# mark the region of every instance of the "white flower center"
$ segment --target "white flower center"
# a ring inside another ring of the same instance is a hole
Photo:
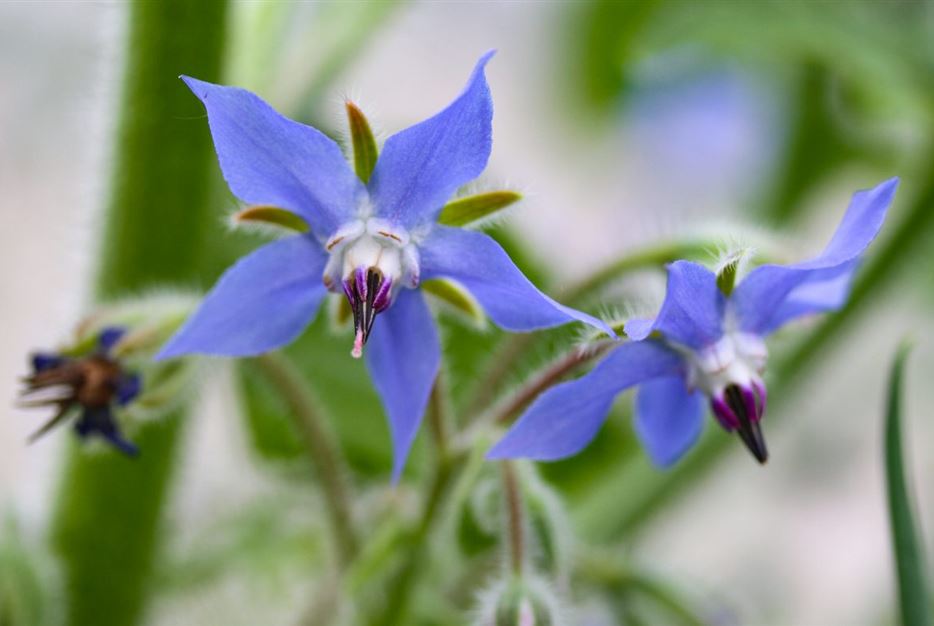
[[[391,282],[393,295],[402,286],[414,289],[419,284],[419,258],[417,248],[406,231],[377,218],[370,218],[366,220],[356,220],[341,227],[324,245],[331,256],[324,270],[323,280],[326,287],[332,292],[341,293],[345,281],[352,280],[356,271],[377,270],[385,281]]]
[[[698,388],[711,397],[722,394],[726,387],[734,384],[743,387],[751,387],[754,382],[759,383],[766,364],[768,354],[765,344],[759,336],[737,331],[729,331],[716,343],[700,351],[690,351],[686,354],[690,369],[688,377],[689,387]]]

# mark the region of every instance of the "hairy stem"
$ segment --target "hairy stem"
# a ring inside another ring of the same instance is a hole
[[[513,574],[518,577],[522,575],[524,566],[524,520],[522,498],[518,479],[516,475],[515,466],[512,461],[501,461],[501,466],[504,494],[506,502],[506,517],[507,539],[510,567]]]
[[[176,284],[189,286],[211,277],[202,254],[212,217],[210,199],[213,152],[201,105],[176,77],[183,72],[210,81],[219,80],[226,29],[227,3],[223,0],[196,1],[166,0],[127,3],[126,55],[111,177],[97,272],[96,293],[106,299]],[[161,536],[159,532],[177,458],[184,410],[143,426],[133,437],[142,454],[133,461],[113,453],[89,454],[71,444],[60,480],[51,528],[53,545],[61,560],[65,581],[65,623],[74,626],[128,626],[143,620]]]
[[[432,437],[434,441],[440,464],[446,462],[449,455],[449,435],[448,431],[450,422],[447,387],[443,372],[439,372],[432,389],[429,401],[427,419]]]
[[[584,347],[576,346],[529,377],[525,383],[505,398],[486,415],[477,419],[475,426],[483,426],[489,424],[506,424],[538,397],[542,393],[564,379],[579,368],[600,357],[618,343],[612,340],[606,339]]]
[[[671,242],[636,250],[605,265],[578,282],[556,294],[558,300],[572,306],[577,306],[591,298],[612,283],[636,271],[656,267],[663,267],[666,263],[685,258],[697,258],[711,255],[719,243],[713,240],[691,240],[682,242]],[[476,390],[464,414],[470,415],[479,414],[492,404],[508,377],[522,357],[528,353],[538,336],[532,333],[512,335],[501,343],[493,356],[486,374],[476,385]]]
[[[302,376],[288,357],[278,352],[271,352],[253,359],[289,405],[290,411],[305,443],[309,458],[313,464],[321,481],[324,497],[327,504],[326,510],[334,536],[339,568],[343,569],[356,554],[358,545],[351,511],[349,490],[345,480],[345,468],[340,456],[339,449],[318,407],[318,403],[309,390]]]

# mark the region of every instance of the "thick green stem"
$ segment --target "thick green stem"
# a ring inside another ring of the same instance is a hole
[[[167,0],[130,3],[126,66],[111,185],[96,288],[103,298],[133,293],[150,287],[201,282],[200,250],[212,213],[208,203],[211,180],[212,149],[201,106],[176,77],[183,72],[208,80],[219,79],[225,28],[226,2],[219,0],[196,2]],[[74,625],[125,626],[139,622],[145,609],[158,545],[159,527],[177,453],[181,415],[177,414],[142,428],[135,438],[143,454],[133,461],[113,453],[90,454],[72,445],[59,486],[52,529],[55,546],[62,560],[66,581],[67,623]]]
[[[326,504],[325,510],[330,520],[334,537],[339,569],[344,570],[357,552],[357,541],[350,504],[351,500],[345,478],[346,470],[340,456],[339,449],[318,408],[319,403],[313,398],[303,377],[288,358],[280,353],[272,352],[253,359],[290,407],[290,412],[306,446],[309,458],[313,464],[320,480]]]

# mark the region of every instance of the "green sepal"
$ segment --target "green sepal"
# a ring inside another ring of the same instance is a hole
[[[442,208],[438,221],[441,225],[454,226],[464,226],[489,216],[513,204],[522,198],[521,194],[511,191],[493,191],[464,197],[451,201]]]
[[[304,219],[292,212],[275,206],[258,205],[244,208],[233,215],[232,220],[235,225],[249,224],[254,225],[271,226],[277,228],[283,228],[294,232],[307,233],[311,229]]]
[[[352,143],[354,167],[357,175],[364,184],[368,183],[378,157],[378,150],[376,141],[367,118],[356,104],[348,100],[345,104],[348,117]]]
[[[460,285],[450,280],[444,279],[430,279],[422,282],[420,286],[426,292],[439,299],[458,313],[464,316],[477,327],[485,327],[487,320],[484,310],[472,295]]]
[[[554,612],[547,598],[547,592],[533,582],[522,578],[514,577],[506,583],[495,606],[495,626],[552,626],[555,622]]]
[[[723,259],[718,266],[717,273],[717,285],[720,291],[726,296],[730,296],[735,286],[739,266],[748,251],[744,249],[728,253]]]

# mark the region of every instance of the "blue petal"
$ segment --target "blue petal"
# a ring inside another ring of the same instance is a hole
[[[328,256],[307,236],[294,236],[268,244],[240,260],[226,272],[205,298],[198,309],[160,351],[156,360],[194,353],[231,356],[256,355],[288,343],[298,336],[314,317],[326,292],[322,282],[322,272]]]
[[[99,332],[98,339],[98,347],[102,352],[107,353],[113,348],[126,333],[126,329],[122,327],[106,327]]]
[[[478,177],[485,168],[491,151],[493,105],[484,74],[484,67],[492,55],[492,50],[480,58],[463,92],[445,109],[433,117],[393,135],[386,142],[376,164],[369,185],[377,215],[407,228],[428,221],[433,221],[448,198],[461,186]]]
[[[802,315],[836,309],[845,302],[850,278],[856,268],[859,257],[879,232],[898,185],[898,178],[893,178],[872,189],[856,192],[848,209],[829,244],[821,254],[814,259],[790,266],[764,265],[754,270],[737,287],[731,299],[741,328],[745,331],[764,335],[775,330],[784,323]]]
[[[518,458],[529,458],[537,460],[556,460],[576,454],[593,439],[602,425],[617,394],[630,387],[658,377],[667,377],[680,374],[683,368],[682,357],[655,341],[625,343],[616,348],[588,374],[578,379],[555,386],[540,396],[505,436],[487,455],[489,459]]]
[[[106,440],[123,453],[129,456],[136,456],[140,452],[135,445],[124,438],[109,408],[105,407],[85,407],[74,428],[79,437],[84,439],[92,435],[98,435]]]
[[[38,373],[58,367],[64,363],[66,359],[60,355],[55,353],[33,353],[31,358],[33,373]]]
[[[137,374],[125,374],[120,379],[117,386],[116,395],[117,404],[120,406],[125,406],[134,400],[140,394],[142,387],[142,378]]]
[[[678,376],[659,379],[647,382],[639,388],[636,398],[636,408],[635,431],[653,462],[660,467],[668,467],[678,460],[697,440],[702,430],[703,418],[703,395],[700,391],[689,392],[683,378]]]
[[[388,417],[393,446],[393,481],[398,480],[420,425],[440,364],[441,351],[437,331],[429,309],[421,292],[403,289],[389,309],[378,317],[365,349],[367,365]]]
[[[577,320],[588,324],[614,337],[615,333],[607,324],[596,318],[558,303],[541,292],[522,274],[499,244],[483,233],[449,227],[436,226],[420,248],[422,275],[426,278],[443,277],[457,280],[474,295],[494,322],[502,328],[512,331],[526,331],[554,326]]]
[[[290,210],[305,219],[318,239],[324,241],[342,224],[355,216],[358,203],[365,193],[363,186],[350,167],[338,145],[318,130],[283,117],[257,96],[243,89],[216,85],[182,75],[183,80],[206,107],[211,131],[223,174],[232,192],[245,203],[271,205]]]
[[[631,320],[624,325],[627,336],[636,341],[644,339],[657,330],[666,338],[696,349],[715,343],[723,335],[723,319],[726,301],[716,282],[715,274],[699,264],[686,261],[678,261],[668,265],[668,280],[665,298],[658,316],[651,322],[644,320]]]

